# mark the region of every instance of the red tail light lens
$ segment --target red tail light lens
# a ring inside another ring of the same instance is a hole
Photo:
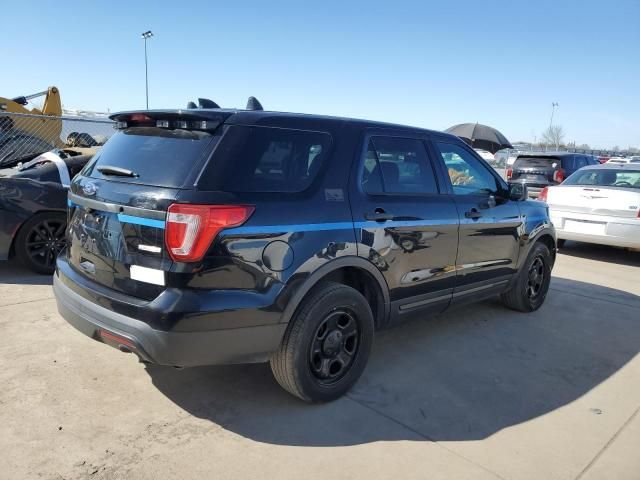
[[[169,254],[175,261],[188,262],[193,262],[201,260],[214,239],[222,229],[243,225],[255,209],[251,206],[221,205],[216,206],[206,205],[172,204],[168,210],[165,234],[165,241]]]
[[[513,169],[511,168],[507,168],[506,173],[506,177],[507,179],[511,179],[513,174]]]
[[[565,173],[563,169],[559,169],[555,171],[553,175],[553,180],[557,183],[561,183],[564,181],[565,177]]]
[[[548,187],[544,187],[542,191],[540,193],[537,199],[540,201],[547,202],[548,192]]]

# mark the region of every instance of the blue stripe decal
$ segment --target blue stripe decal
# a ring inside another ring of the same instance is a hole
[[[165,229],[165,221],[133,216],[120,213],[117,216],[119,221],[123,223],[127,223],[134,224],[163,229]]]
[[[342,230],[355,228],[366,229],[407,227],[424,226],[430,226],[446,224],[458,224],[458,218],[453,219],[422,220],[418,221],[388,221],[384,222],[366,221],[352,223],[350,222],[326,223],[302,224],[277,225],[259,226],[246,226],[227,229],[220,233],[224,235],[259,234],[282,233],[312,231]]]
[[[337,223],[295,224],[285,225],[252,226],[238,227],[227,229],[222,232],[224,235],[247,234],[281,233],[308,231],[318,231],[331,230],[350,229],[355,228],[351,222],[339,222]]]
[[[458,218],[453,219],[439,219],[429,220],[407,221],[389,221],[383,222],[369,221],[355,222],[355,228],[386,228],[393,227],[391,228],[404,227],[415,227],[426,226],[458,224]]]

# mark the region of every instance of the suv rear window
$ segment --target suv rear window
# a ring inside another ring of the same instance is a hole
[[[168,187],[181,187],[196,163],[211,151],[216,137],[207,132],[175,129],[171,130],[153,127],[134,127],[118,132],[111,137],[87,166],[83,174],[95,178],[103,178],[116,181]],[[103,175],[96,169],[101,166],[111,166],[133,171],[138,176],[134,177]]]
[[[514,163],[513,168],[557,168],[555,167],[563,168],[562,161],[561,157],[547,156],[538,156],[522,155],[518,156]]]
[[[326,159],[331,142],[331,137],[328,133],[267,127],[245,126],[232,125],[228,127],[198,183],[199,188],[232,192],[277,192],[290,193],[303,191],[310,185]]]

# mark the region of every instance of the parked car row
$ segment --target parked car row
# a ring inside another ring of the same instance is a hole
[[[549,205],[551,219],[556,229],[559,247],[567,240],[573,240],[621,247],[640,248],[640,158],[612,158],[602,164],[597,158],[589,155],[570,153],[529,153],[518,155],[513,164],[505,173],[510,184],[520,184],[527,187],[529,196],[545,202]]]
[[[599,163],[596,158],[590,155],[571,153],[529,153],[518,155],[512,166],[507,168],[506,173],[507,180],[511,183],[526,185],[530,196],[536,198],[545,187],[562,183],[565,179],[579,169],[588,165],[595,165]]]

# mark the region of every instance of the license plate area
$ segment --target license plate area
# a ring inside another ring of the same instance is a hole
[[[597,222],[576,220],[572,220],[566,219],[564,225],[564,230],[576,233],[595,235],[605,235],[606,224],[601,222]]]

